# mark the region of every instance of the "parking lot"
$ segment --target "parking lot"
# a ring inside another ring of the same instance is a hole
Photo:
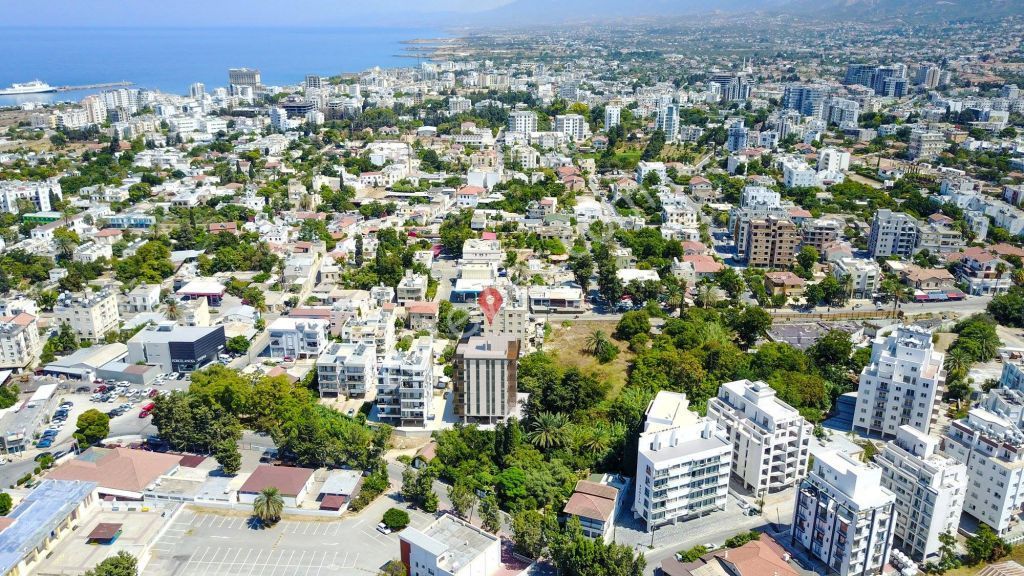
[[[398,534],[385,535],[375,529],[386,508],[402,505],[387,496],[383,496],[358,515],[347,515],[341,519],[289,517],[271,528],[262,529],[253,525],[248,514],[242,511],[224,511],[187,507],[180,511],[164,535],[152,548],[153,557],[143,576],[197,575],[202,576],[280,576],[290,575],[315,576],[322,574],[377,574],[381,566],[399,556]],[[412,527],[422,528],[434,520],[434,515],[408,509]]]

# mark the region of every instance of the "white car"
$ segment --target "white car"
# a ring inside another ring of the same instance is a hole
[[[383,534],[387,535],[392,533],[392,531],[384,522],[380,522],[376,527],[377,531]]]

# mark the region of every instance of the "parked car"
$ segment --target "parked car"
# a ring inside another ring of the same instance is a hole
[[[151,412],[155,407],[155,403],[153,402],[148,402],[142,406],[141,410],[145,412]]]
[[[56,457],[53,453],[49,452],[41,452],[35,456],[34,460],[37,462],[41,460],[46,456],[48,455],[52,456],[56,458]]]
[[[159,390],[155,389],[156,388],[152,388],[148,391],[147,396],[150,398],[154,398],[159,395]]]
[[[94,392],[100,393],[104,393],[108,390],[108,386],[104,384],[101,384],[94,389]]]
[[[75,389],[76,394],[77,393],[89,393],[92,389],[88,386],[80,386]]]
[[[47,438],[45,438],[41,440],[36,444],[37,449],[38,448],[47,448],[51,446],[52,446],[52,440]]]
[[[392,531],[384,522],[380,522],[376,527],[377,531],[383,534],[387,535],[392,533]]]
[[[139,414],[138,418],[146,418],[150,416],[151,412],[146,410],[142,410]]]

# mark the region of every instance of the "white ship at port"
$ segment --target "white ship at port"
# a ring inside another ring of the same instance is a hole
[[[57,89],[44,82],[36,80],[24,83],[14,83],[9,87],[4,89],[0,89],[0,96],[42,93],[53,92]]]

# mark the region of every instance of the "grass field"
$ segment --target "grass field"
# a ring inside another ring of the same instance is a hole
[[[553,321],[551,334],[545,343],[544,350],[558,358],[563,365],[575,367],[586,373],[592,374],[599,379],[610,383],[612,387],[608,397],[616,396],[626,383],[627,368],[634,355],[628,349],[627,343],[612,339],[620,351],[616,359],[608,364],[602,364],[585,350],[587,337],[598,329],[610,336],[615,330],[617,321],[585,321],[573,320],[568,322],[568,326],[558,321]]]

